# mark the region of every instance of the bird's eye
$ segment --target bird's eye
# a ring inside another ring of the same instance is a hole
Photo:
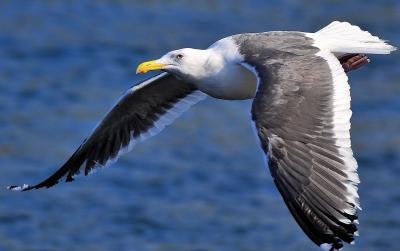
[[[177,58],[178,60],[183,58],[183,55],[181,54],[177,54],[176,56],[176,60]]]

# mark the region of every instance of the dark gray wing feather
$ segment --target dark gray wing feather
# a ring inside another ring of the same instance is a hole
[[[245,56],[243,64],[255,71],[258,78],[258,90],[252,106],[252,116],[261,145],[268,158],[269,168],[275,183],[291,213],[304,231],[316,244],[335,250],[343,247],[342,240],[350,243],[354,241],[357,220],[356,209],[359,205],[356,185],[359,181],[356,171],[357,165],[352,155],[349,136],[350,122],[350,97],[347,88],[347,78],[339,62],[332,55],[325,58],[316,55],[320,50],[312,46],[312,41],[300,33],[278,33],[240,35],[236,40],[240,47],[240,53]],[[343,85],[343,90],[335,90],[336,83]],[[343,101],[334,101],[343,97]],[[334,78],[334,73],[340,77]],[[328,65],[327,58],[331,61]]]
[[[68,182],[73,181],[73,177],[83,170],[86,176],[93,168],[104,166],[110,161],[116,159],[121,152],[127,151],[137,142],[145,139],[156,134],[192,105],[206,97],[206,95],[198,90],[194,85],[182,81],[167,73],[163,73],[131,88],[127,92],[105,117],[92,133],[80,146],[70,158],[66,161],[64,165],[48,178],[38,184],[31,186],[26,185],[22,186],[9,186],[8,188],[14,190],[23,190],[23,191],[45,187],[48,188],[58,183],[60,179],[64,178]]]

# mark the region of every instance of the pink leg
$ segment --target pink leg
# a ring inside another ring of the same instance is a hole
[[[364,54],[350,54],[339,58],[340,63],[341,63],[344,70],[346,72],[357,69],[366,64],[370,62],[370,59]]]

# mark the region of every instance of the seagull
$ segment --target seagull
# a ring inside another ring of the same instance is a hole
[[[370,62],[367,54],[388,54],[397,49],[356,26],[346,22],[335,21],[315,33],[292,31],[280,31],[238,34],[221,39],[206,49],[185,48],[169,52],[159,59],[145,62],[138,66],[137,73],[159,70],[163,72],[129,89],[94,130],[63,165],[49,177],[35,185],[9,186],[8,189],[22,191],[52,187],[63,179],[67,182],[74,181],[74,176],[82,172],[87,175],[96,168],[105,166],[114,161],[123,153],[127,152],[137,143],[157,134],[191,106],[209,96],[219,99],[232,100],[253,99],[251,115],[257,137],[266,156],[268,166],[276,186],[289,210],[300,227],[311,240],[325,250],[341,250],[344,242],[353,244],[357,231],[358,217],[357,212],[361,210],[357,190],[358,183],[357,164],[352,152],[350,136],[350,119],[352,114],[350,106],[350,89],[346,72],[356,69]]]

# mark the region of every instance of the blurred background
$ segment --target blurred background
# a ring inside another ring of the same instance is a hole
[[[0,187],[17,183],[35,183],[50,174],[64,162],[127,88],[149,76],[135,75],[136,65],[142,61],[157,58],[171,50],[183,47],[205,48],[220,38],[237,33],[276,30],[316,31],[334,20],[350,21],[399,47],[400,4],[399,0],[361,1],[334,0],[317,2],[309,0],[232,1],[224,0],[188,1],[179,0],[125,1],[11,1],[1,0],[0,5]],[[223,101],[210,98],[194,107],[159,135],[137,146],[111,167],[68,184],[62,183],[51,189],[18,194],[0,188],[0,250],[48,251],[59,250],[219,251],[320,250],[302,232],[289,213],[275,187],[263,160],[263,155],[252,132],[249,117],[251,101]],[[352,140],[354,153],[359,162],[360,185],[359,190],[363,210],[360,214],[360,234],[355,246],[348,246],[345,250],[400,250],[400,190],[399,186],[400,172],[400,56],[398,52],[388,56],[372,56],[370,65],[350,74],[352,93]]]

